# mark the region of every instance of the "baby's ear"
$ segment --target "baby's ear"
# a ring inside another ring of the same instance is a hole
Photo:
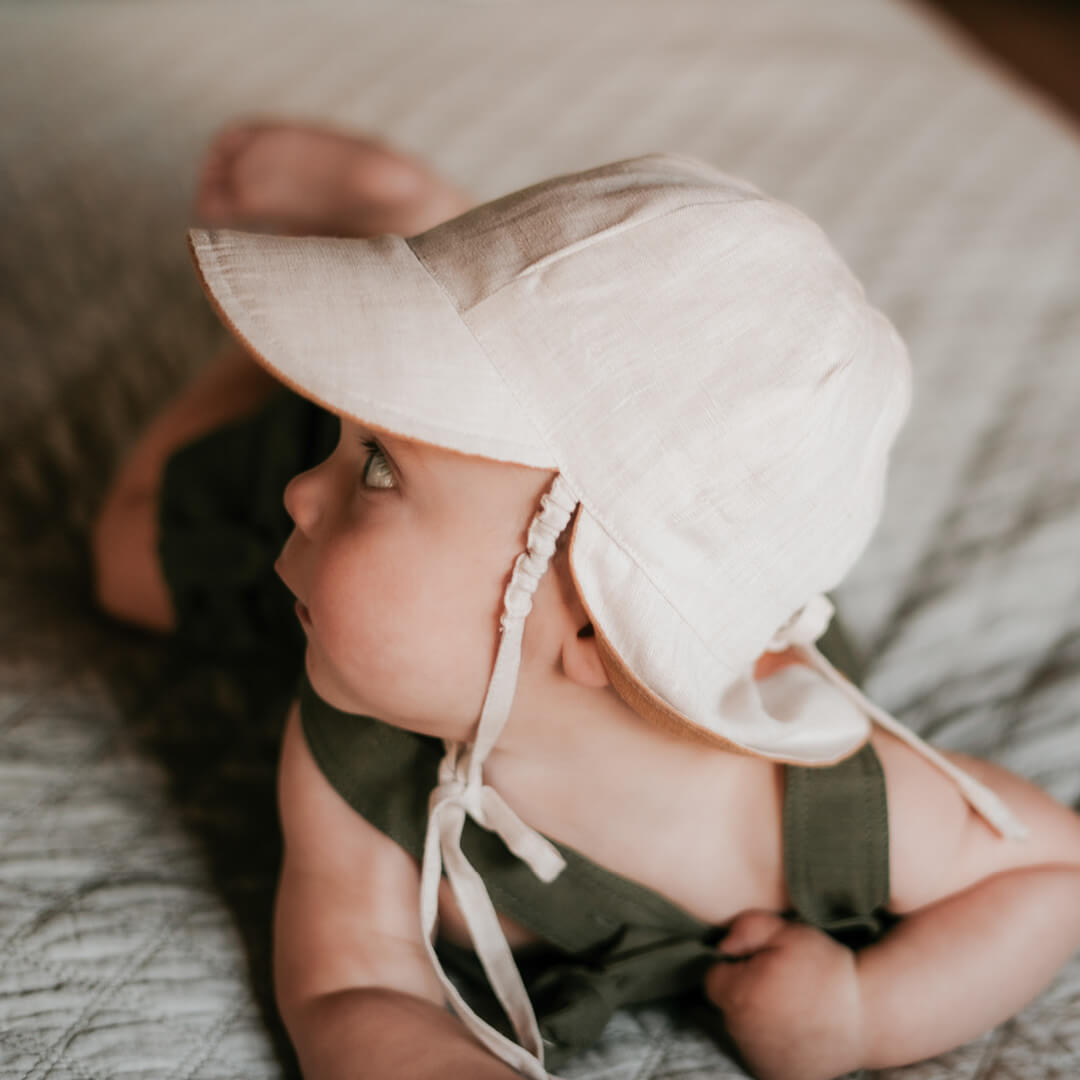
[[[568,633],[562,642],[562,664],[564,672],[570,680],[582,686],[592,688],[601,688],[609,685],[609,680],[600,658],[591,622],[586,624],[574,633]]]

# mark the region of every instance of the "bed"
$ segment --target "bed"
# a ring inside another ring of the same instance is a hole
[[[895,0],[671,0],[325,0],[312,4],[83,2],[0,8],[0,283],[0,634],[0,1075],[21,1080],[274,1079],[297,1074],[272,1006],[267,947],[278,839],[273,802],[274,755],[282,717],[259,691],[259,674],[113,625],[93,610],[86,533],[110,471],[148,414],[224,341],[191,273],[183,240],[200,151],[219,125],[239,114],[299,116],[385,134],[484,199],[548,175],[653,150],[687,151],[748,177],[819,219],[912,346],[915,407],[896,451],[886,512],[871,546],[836,598],[868,669],[870,695],[938,744],[991,757],[1080,807],[1080,300],[1080,150],[1074,129],[1046,103],[965,47],[921,9]],[[1080,956],[1017,1018],[948,1055],[887,1074],[905,1080],[1029,1080],[1080,1075]],[[745,1075],[688,1008],[656,1005],[617,1013],[600,1044],[563,1072],[576,1080],[684,1080]]]

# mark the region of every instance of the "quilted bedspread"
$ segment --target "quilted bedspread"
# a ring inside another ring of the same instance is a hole
[[[387,135],[484,199],[552,174],[656,149],[693,153],[749,178],[818,218],[911,344],[915,374],[914,410],[897,448],[886,514],[871,546],[837,599],[869,668],[868,689],[885,707],[941,745],[992,757],[1076,806],[1080,795],[1080,152],[1074,130],[1048,106],[952,39],[947,30],[899,0],[544,0],[328,0],[312,4],[81,2],[0,7],[0,1033],[0,1075],[20,1080],[279,1078],[296,1071],[272,1008],[268,965],[269,917],[278,848],[272,777],[281,710],[256,672],[174,653],[168,645],[110,623],[93,610],[86,533],[110,472],[144,420],[224,339],[191,274],[183,238],[201,148],[219,125],[238,115],[294,115]],[[1080,956],[1017,1018],[942,1058],[888,1073],[904,1080],[1039,1080],[1080,1076]],[[666,1006],[619,1012],[600,1045],[565,1071],[579,1080],[667,1080],[744,1075],[689,1011]]]

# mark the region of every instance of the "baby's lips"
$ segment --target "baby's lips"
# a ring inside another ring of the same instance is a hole
[[[289,537],[273,564],[274,571],[289,591],[299,600],[301,591],[295,587],[287,571],[288,555],[292,536]]]
[[[282,568],[283,558],[280,554],[273,564],[274,571],[279,578],[295,597],[295,592],[286,577]]]

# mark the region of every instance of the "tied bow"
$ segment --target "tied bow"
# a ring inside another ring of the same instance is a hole
[[[531,608],[533,595],[577,500],[558,474],[550,489],[541,499],[541,507],[528,528],[527,549],[518,556],[504,596],[504,610],[500,620],[501,639],[475,737],[470,746],[448,741],[431,799],[421,870],[420,911],[425,948],[453,1011],[483,1045],[531,1080],[548,1080],[543,1064],[543,1043],[532,1006],[482,878],[462,852],[461,841],[467,817],[498,836],[546,884],[555,879],[566,866],[563,857],[549,841],[525,824],[494,789],[483,782],[482,766],[509,717],[517,681],[525,619]],[[517,1044],[475,1015],[444,971],[435,950],[440,880],[444,872],[460,908],[476,953],[494,993],[512,1025]]]
[[[800,609],[791,616],[775,634],[766,648],[770,652],[782,652],[795,645],[806,647],[812,645],[825,631],[834,614],[835,608],[824,594],[816,594]]]
[[[469,753],[462,755],[460,744],[451,744],[439,768],[439,782],[429,799],[429,816],[421,874],[421,916],[426,948],[455,1011],[486,1047],[528,1076],[542,1079],[547,1075],[542,1066],[542,1042],[532,1008],[509,946],[498,923],[498,917],[481,878],[462,852],[461,839],[467,816],[494,833],[545,883],[554,880],[566,865],[556,847],[522,822],[493,787],[467,781]],[[443,972],[434,951],[437,922],[439,882],[444,869],[469,931],[476,952],[496,996],[511,1021],[520,1046],[479,1020]]]

